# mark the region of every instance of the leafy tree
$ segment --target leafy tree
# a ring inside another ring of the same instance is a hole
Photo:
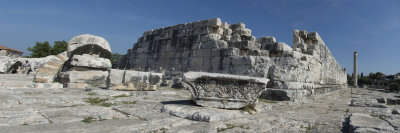
[[[374,80],[370,78],[367,76],[363,77],[362,77],[358,80],[358,84],[361,85],[373,85],[374,84]]]
[[[114,62],[119,60],[122,55],[118,53],[113,53],[110,60],[113,65],[114,63]]]
[[[348,73],[347,76],[347,81],[348,85],[352,85],[353,84],[352,77],[352,75],[351,77]]]
[[[389,90],[392,91],[400,91],[400,85],[397,83],[390,83],[389,86]]]
[[[67,45],[69,44],[65,41],[63,40],[61,41],[55,41],[53,46],[51,50],[51,55],[56,55],[63,52],[67,50]]]
[[[31,47],[28,47],[28,51],[32,52],[33,53],[29,56],[33,58],[38,58],[47,56],[49,55],[51,51],[51,47],[48,41],[44,41],[46,42],[41,43],[43,42],[35,42],[35,46]]]
[[[362,71],[360,78],[364,77],[364,75]]]
[[[56,41],[54,42],[54,46],[52,47],[48,41],[44,41],[46,42],[35,42],[35,46],[31,47],[28,47],[28,51],[32,52],[32,54],[28,57],[34,58],[47,57],[45,56],[51,55],[55,55],[60,53],[64,51],[66,51],[67,47],[67,42],[63,41]]]

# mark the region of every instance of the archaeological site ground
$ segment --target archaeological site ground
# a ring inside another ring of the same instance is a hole
[[[267,36],[256,38],[246,24],[225,22],[219,18],[204,20],[186,23],[145,31],[133,46],[117,60],[111,62],[112,54],[110,43],[103,37],[87,34],[78,35],[68,41],[67,50],[59,54],[40,58],[31,58],[0,56],[0,132],[33,132],[42,133],[65,132],[136,132],[155,133],[168,132],[172,133],[225,132],[251,133],[256,132],[284,133],[311,132],[325,133],[338,132],[363,133],[400,132],[400,96],[399,92],[378,88],[357,86],[357,79],[352,85],[348,85],[347,72],[337,61],[329,49],[330,44],[325,44],[322,33],[293,29],[293,42],[289,45],[272,36]],[[357,53],[354,53],[354,70],[357,74]]]

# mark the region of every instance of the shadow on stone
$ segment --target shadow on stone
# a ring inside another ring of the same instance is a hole
[[[178,100],[174,101],[164,101],[160,103],[164,104],[162,110],[161,108],[161,112],[165,113],[182,118],[183,118],[196,121],[213,122],[222,121],[239,118],[239,117],[243,116],[243,113],[241,113],[241,110],[232,110],[220,109],[208,107],[204,107],[196,105],[193,101],[189,100]]]
[[[342,127],[341,132],[344,133],[349,133],[350,132],[349,123],[349,116],[347,116],[342,123]]]
[[[177,105],[181,105],[194,106],[199,107],[199,106],[195,104],[192,100],[177,100],[173,101],[162,101],[161,103],[165,105],[173,104]]]

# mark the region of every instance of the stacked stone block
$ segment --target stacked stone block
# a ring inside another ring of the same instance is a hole
[[[58,76],[61,82],[65,87],[72,88],[81,88],[89,86],[100,87],[107,87],[107,80],[109,73],[108,71],[111,67],[111,63],[109,59],[111,58],[111,50],[108,42],[104,38],[87,34],[83,34],[85,35],[80,35],[73,38],[68,42],[67,52],[69,59],[63,67],[62,72],[60,72]]]
[[[143,34],[128,52],[119,61],[118,68],[123,69],[129,69],[141,71],[166,72],[181,72],[196,71],[251,76],[271,79],[268,88],[283,89],[309,89],[334,86],[342,86],[346,84],[346,73],[336,61],[331,53],[317,32],[311,32],[294,30],[293,35],[293,47],[281,42],[277,42],[274,37],[262,37],[258,39],[251,35],[251,30],[246,28],[244,23],[232,24],[222,21],[218,18],[205,20],[171,26],[144,32]]]

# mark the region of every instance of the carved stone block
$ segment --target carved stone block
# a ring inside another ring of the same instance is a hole
[[[263,78],[258,78],[246,76],[233,75],[225,74],[209,73],[201,72],[188,72],[184,74],[184,79],[185,87],[191,91],[194,102],[198,105],[209,107],[229,109],[237,109],[242,108],[249,104],[255,104],[258,98],[265,89],[269,79]]]

